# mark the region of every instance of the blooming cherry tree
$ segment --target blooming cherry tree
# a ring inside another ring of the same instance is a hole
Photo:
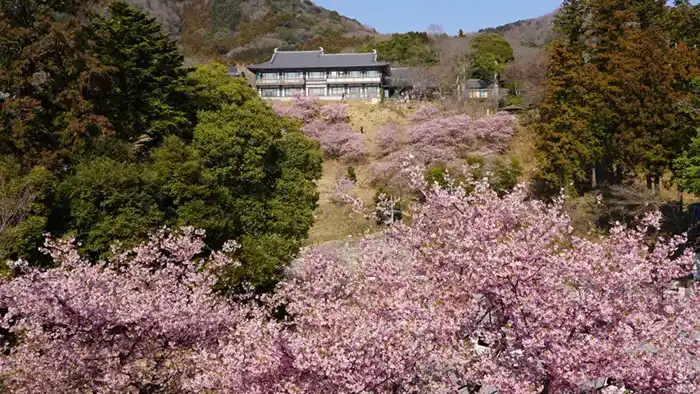
[[[325,247],[309,250],[295,263],[274,294],[249,302],[232,302],[211,291],[219,268],[234,265],[232,245],[206,259],[196,258],[202,249],[201,233],[157,234],[151,242],[98,265],[83,260],[69,242],[51,242],[49,250],[59,267],[41,271],[34,270],[0,284],[0,302],[5,312],[3,326],[18,336],[19,344],[0,360],[0,381],[9,393],[135,392],[300,393],[452,393],[459,387],[492,387],[503,393],[593,393],[592,383],[605,378],[635,393],[700,393],[700,365],[696,359],[700,343],[700,300],[696,291],[682,297],[669,290],[674,280],[693,271],[691,254],[678,252],[682,238],[651,237],[660,217],[643,218],[636,229],[617,225],[609,235],[585,238],[576,237],[560,200],[551,205],[531,199],[520,189],[500,197],[484,183],[473,184],[469,194],[459,184],[447,190],[421,181],[422,168],[403,168],[412,186],[423,194],[424,203],[413,208],[410,221],[394,223],[383,235],[365,238],[354,251]],[[286,317],[272,317],[282,306]]]

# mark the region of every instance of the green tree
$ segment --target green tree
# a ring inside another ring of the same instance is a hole
[[[186,78],[188,70],[183,67],[183,57],[178,51],[176,43],[168,38],[154,18],[120,0],[109,5],[109,17],[97,19],[88,29],[94,43],[90,49],[103,65],[110,67],[108,87],[94,92],[91,99],[96,111],[108,119],[118,138],[139,144],[141,148],[159,145],[164,135],[180,135],[191,138],[191,127],[195,120],[194,114],[188,100]]]
[[[321,175],[322,154],[319,145],[303,136],[297,122],[281,118],[242,81],[228,77],[225,65],[207,65],[193,71],[184,68],[175,44],[168,40],[154,21],[120,1],[111,5],[109,18],[92,17],[84,10],[85,2],[43,2],[36,0],[0,1],[0,62],[0,86],[8,95],[0,104],[0,201],[13,208],[0,228],[0,258],[35,257],[44,233],[76,237],[82,251],[96,258],[109,253],[113,241],[132,246],[160,227],[194,226],[207,230],[207,244],[218,249],[227,239],[241,242],[240,258],[244,266],[227,276],[224,282],[229,289],[247,282],[262,290],[270,289],[307,236],[318,199],[315,182]]]
[[[501,35],[494,33],[483,33],[474,37],[472,44],[473,52],[471,62],[471,73],[472,77],[486,80],[493,80],[494,76],[502,74],[507,64],[514,60],[514,56],[512,47]]]
[[[700,128],[698,128],[698,137],[694,138],[688,148],[681,157],[677,158],[675,162],[675,166],[676,170],[674,180],[680,190],[700,195]]]
[[[393,34],[390,39],[374,43],[367,44],[359,49],[363,52],[369,52],[373,49],[377,50],[379,60],[386,61],[399,65],[410,66],[427,66],[437,64],[438,60],[438,56],[433,48],[431,39],[427,33],[423,32],[410,32],[406,33]]]

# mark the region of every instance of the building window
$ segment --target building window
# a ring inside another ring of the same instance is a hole
[[[366,76],[369,77],[379,77],[381,76],[379,72],[380,71],[374,70],[369,70],[366,72]]]
[[[302,78],[302,74],[299,72],[285,72],[284,75],[284,79],[300,79]]]
[[[349,71],[349,77],[356,78],[362,77],[362,72],[360,71]]]
[[[276,89],[262,89],[261,92],[261,96],[264,97],[277,97],[278,95],[278,90]]]
[[[375,97],[379,96],[379,87],[377,86],[369,86],[365,88],[366,93],[368,96]]]
[[[309,72],[308,75],[308,79],[318,80],[321,79],[321,80],[326,78],[326,73],[322,71],[317,71],[313,72]]]
[[[361,87],[353,86],[348,88],[348,92],[349,94],[354,96],[358,96],[362,94],[362,89]]]
[[[330,90],[330,95],[335,96],[341,96],[344,94],[345,90],[345,88],[343,87],[331,87]]]
[[[489,96],[488,91],[486,90],[470,90],[469,93],[468,97],[471,98],[488,98]]]
[[[340,77],[341,78],[346,76],[346,71],[331,71],[331,77],[338,78]]]
[[[304,95],[304,89],[302,88],[285,88],[284,91],[284,95],[285,97],[302,96]]]
[[[266,80],[277,79],[278,79],[278,74],[276,73],[263,73],[260,75],[260,79]]]
[[[322,88],[318,88],[314,87],[316,88],[309,88],[308,91],[308,95],[314,97],[326,96],[325,95],[325,88],[321,87]]]

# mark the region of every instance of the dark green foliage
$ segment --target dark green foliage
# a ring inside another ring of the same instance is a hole
[[[20,162],[25,173],[34,165],[41,165],[53,171],[59,170],[70,161],[71,154],[84,148],[91,136],[110,132],[106,119],[96,114],[86,96],[86,92],[97,88],[108,70],[93,57],[82,50],[89,43],[78,18],[92,2],[75,0],[46,3],[38,0],[9,1],[3,0],[0,5],[0,90],[10,95],[0,105],[0,155],[10,155]],[[60,17],[61,13],[77,17]]]
[[[18,9],[0,8],[0,47],[6,67],[0,71],[0,80],[10,96],[0,103],[0,205],[0,260],[24,258],[36,263],[44,233],[75,238],[82,252],[94,258],[106,256],[114,242],[133,247],[161,227],[191,226],[206,230],[206,244],[215,250],[229,240],[239,241],[242,267],[226,274],[222,281],[229,290],[241,289],[243,281],[261,291],[270,290],[309,232],[318,198],[315,182],[321,175],[322,154],[318,144],[303,136],[296,121],[280,118],[243,80],[229,78],[226,67],[217,63],[192,70],[185,69],[175,44],[160,32],[159,24],[122,2],[111,4],[108,18],[91,18],[78,13],[61,15],[61,23],[49,7],[41,8],[44,18],[38,23],[30,18],[16,26],[14,20],[27,17]]]
[[[674,162],[676,170],[675,175],[675,180],[680,190],[700,195],[700,137],[696,137],[692,141],[686,152]],[[700,127],[697,132],[700,136]]]
[[[176,44],[167,37],[153,18],[121,1],[109,5],[109,17],[98,20],[90,26],[89,33],[95,44],[91,50],[103,65],[110,67],[107,89],[101,89],[93,93],[91,98],[95,111],[106,117],[118,138],[133,142],[140,141],[142,146],[154,146],[160,143],[164,135],[179,134],[189,138],[191,131],[191,123],[196,120],[187,106],[188,102],[186,80],[187,70],[183,68],[183,57],[179,54]]]
[[[700,74],[700,53],[687,45],[693,40],[676,23],[692,21],[692,9],[688,5],[669,7],[663,0],[567,0],[556,21],[557,28],[563,39],[550,45],[550,63],[545,100],[540,109],[542,123],[539,128],[540,176],[549,193],[558,193],[562,187],[584,193],[603,184],[617,184],[635,175],[647,176],[650,185],[659,183],[660,178],[668,171],[696,133],[698,93],[692,86]]]
[[[357,181],[356,171],[354,167],[351,166],[347,168],[347,177],[350,181],[354,182],[358,182]]]
[[[489,182],[495,191],[500,194],[503,194],[513,190],[518,184],[523,171],[520,163],[517,159],[513,159],[506,161],[498,159],[493,162],[490,169],[491,175],[489,178]]]
[[[494,76],[502,74],[505,69],[506,65],[514,60],[513,50],[510,44],[501,35],[494,33],[482,33],[474,37],[472,42],[473,54],[472,53],[471,77],[486,80],[493,80]]]
[[[49,218],[50,211],[46,206],[52,203],[55,193],[54,188],[55,184],[49,171],[42,167],[35,167],[24,175],[21,168],[12,157],[5,157],[0,160],[0,261],[3,262],[10,258],[36,259],[38,253],[34,246],[43,241],[43,233]]]
[[[373,49],[376,49],[378,54],[378,60],[387,61],[397,65],[414,66],[427,66],[436,64],[439,61],[437,55],[433,49],[428,34],[424,32],[409,32],[407,33],[393,34],[390,39],[374,43],[367,44],[360,49],[364,52],[369,52]]]
[[[81,250],[89,254],[93,257],[97,257],[106,252],[111,244],[118,240],[132,246],[142,240],[154,229],[165,223],[164,213],[160,211],[157,201],[153,197],[157,195],[158,186],[154,181],[152,172],[144,165],[133,163],[125,163],[105,158],[96,158],[95,160],[77,165],[75,173],[67,178],[60,186],[60,193],[68,212],[62,223],[54,223],[59,227],[52,229],[74,236],[82,242]]]

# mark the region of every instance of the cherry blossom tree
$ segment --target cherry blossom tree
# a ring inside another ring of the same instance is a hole
[[[209,259],[202,261],[194,259],[203,249],[203,232],[185,228],[181,234],[158,233],[147,243],[131,251],[116,254],[112,260],[94,265],[82,258],[71,241],[48,241],[46,251],[59,266],[44,271],[32,269],[0,286],[0,309],[6,310],[2,323],[20,338],[18,345],[10,349],[9,356],[0,357],[0,383],[10,393],[49,393],[106,392],[135,393],[176,392],[194,384],[199,373],[198,363],[202,353],[221,352],[219,340],[225,339],[230,347],[238,349],[238,358],[250,368],[230,378],[230,384],[246,391],[247,381],[260,380],[253,369],[256,357],[271,356],[264,364],[269,365],[277,354],[264,339],[267,331],[274,331],[274,324],[262,318],[261,310],[253,306],[230,304],[212,291],[218,268],[237,264],[229,257],[237,249],[234,243],[227,244],[222,251],[213,253]]]
[[[370,180],[376,184],[401,183],[397,176],[406,157],[413,156],[415,161],[426,167],[442,164],[461,167],[461,161],[468,153],[491,154],[504,151],[507,142],[515,133],[517,118],[506,113],[474,120],[465,115],[436,116],[434,111],[426,109],[427,114],[413,117],[414,121],[407,126],[407,145],[397,150],[399,140],[394,129],[383,127],[377,131],[378,154],[383,157],[373,165]]]
[[[320,115],[324,119],[329,123],[346,123],[349,119],[348,110],[348,106],[345,104],[329,104],[324,106],[321,110]]]
[[[400,132],[395,124],[389,124],[378,127],[375,133],[375,137],[377,149],[377,153],[381,156],[385,156],[400,149],[402,147],[403,143]]]
[[[321,111],[321,106],[320,102],[312,97],[302,96],[298,95],[293,98],[291,104],[286,102],[276,102],[272,104],[273,108],[279,116],[300,120],[305,123],[311,122],[318,117]]]
[[[409,121],[414,122],[424,122],[435,118],[440,116],[442,111],[433,105],[426,105],[420,107],[413,113],[408,116]]]
[[[635,393],[697,393],[700,389],[700,364],[696,361],[700,342],[700,299],[695,291],[683,297],[669,290],[674,280],[692,272],[692,256],[678,251],[683,239],[658,236],[658,214],[640,219],[638,228],[615,226],[609,234],[582,238],[574,235],[561,201],[550,204],[530,199],[521,188],[500,198],[484,183],[473,184],[468,194],[458,183],[445,189],[422,182],[422,167],[403,167],[413,187],[422,193],[424,203],[413,208],[410,221],[396,223],[378,237],[366,237],[354,251],[325,247],[309,250],[294,264],[274,295],[248,302],[231,302],[211,290],[220,267],[234,265],[232,245],[208,258],[197,258],[203,247],[201,233],[157,234],[151,242],[96,266],[83,260],[69,243],[53,241],[48,249],[60,267],[39,271],[33,270],[0,284],[0,302],[5,312],[3,326],[19,336],[19,344],[0,360],[0,379],[9,393],[135,392],[302,393],[451,393],[464,385],[474,391],[485,385],[506,393],[567,393],[596,392],[591,383],[605,377]],[[286,317],[272,317],[283,305]]]

